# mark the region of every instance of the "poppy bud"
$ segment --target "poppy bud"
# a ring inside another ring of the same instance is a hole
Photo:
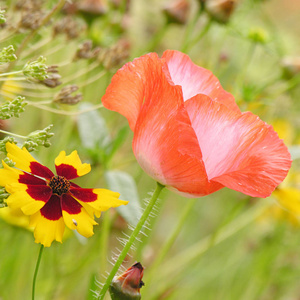
[[[300,74],[300,57],[287,57],[283,59],[281,63],[283,74],[283,78],[288,79],[290,79],[295,76],[299,74]]]
[[[227,23],[229,20],[236,6],[237,2],[237,0],[209,0],[207,1],[206,2],[206,10],[209,15],[216,21],[222,23]]]
[[[169,23],[185,24],[187,22],[190,5],[188,1],[184,0],[175,0],[168,4],[163,10],[165,14],[167,17]]]
[[[78,9],[82,12],[86,13],[90,15],[103,15],[107,10],[107,9],[103,1],[101,0],[84,0],[83,2],[82,0],[78,6]]]
[[[138,262],[129,268],[120,276],[114,278],[111,284],[109,289],[112,300],[137,300],[141,299],[140,289],[144,284],[142,280],[144,267]]]

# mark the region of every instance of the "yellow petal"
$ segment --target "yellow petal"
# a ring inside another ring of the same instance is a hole
[[[80,213],[76,214],[70,214],[63,210],[63,216],[66,226],[73,230],[77,230],[80,234],[86,237],[90,237],[94,234],[93,229],[93,225],[97,225],[97,224],[94,220],[86,211],[82,206]]]
[[[35,242],[43,244],[46,247],[50,247],[53,240],[55,240],[61,243],[62,243],[62,239],[65,227],[65,225],[64,221],[62,217],[58,220],[52,221],[54,220],[49,220],[43,217],[39,211],[38,212],[30,217],[30,226],[34,226],[35,227],[34,232]]]
[[[62,150],[55,160],[55,165],[58,166],[62,164],[70,165],[76,169],[77,173],[78,176],[82,176],[90,172],[91,168],[90,164],[84,163],[82,163],[78,155],[76,150],[71,153],[71,154],[66,156],[66,152]]]
[[[25,215],[31,215],[35,213],[41,209],[45,204],[45,202],[43,201],[39,201],[32,198],[24,191],[17,191],[9,196],[6,201],[7,205],[13,209],[17,209],[20,208]]]
[[[122,200],[121,200],[117,198],[121,195],[120,194],[106,189],[93,189],[93,193],[97,194],[97,200],[92,202],[88,202],[86,203],[95,209],[101,211],[105,211],[113,207],[118,207],[122,205],[126,205],[130,202]]]
[[[86,210],[90,215],[94,215],[98,218],[100,217],[101,213],[102,212],[107,210],[110,208],[114,207],[118,207],[122,205],[127,205],[129,201],[124,201],[117,198],[121,195],[120,194],[106,189],[93,189],[92,192],[97,195],[97,199],[94,201],[87,202],[81,201],[78,199],[73,195],[73,196]]]
[[[29,229],[29,217],[23,214],[23,212],[19,209],[12,209],[9,207],[4,207],[0,209],[0,217],[5,221],[10,224],[28,229]]]
[[[15,167],[27,172],[31,172],[30,165],[31,162],[37,162],[31,155],[24,146],[21,150],[16,144],[14,144],[10,142],[6,143],[6,149],[8,153],[7,155],[11,160],[15,162]]]
[[[27,187],[27,185],[25,184],[13,182],[14,183],[10,183],[6,185],[6,191],[11,194],[12,194],[19,191],[26,191]]]
[[[19,176],[20,175],[24,174],[23,172],[8,166],[4,161],[2,161],[3,169],[0,169],[0,186],[5,186],[10,183],[17,182],[18,182]]]

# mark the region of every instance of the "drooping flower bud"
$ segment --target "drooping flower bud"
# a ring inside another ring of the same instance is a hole
[[[129,268],[120,276],[114,278],[111,284],[109,289],[112,300],[137,300],[141,299],[140,289],[144,284],[142,280],[144,267],[138,262]]]
[[[281,63],[283,74],[283,78],[288,79],[290,79],[295,76],[300,74],[300,57],[287,57],[283,59]]]
[[[107,8],[103,0],[84,0],[79,3],[78,8],[79,11],[86,13],[90,15],[102,15],[107,12]]]
[[[163,10],[165,14],[167,17],[169,23],[185,24],[187,22],[189,10],[190,10],[190,4],[188,1],[184,0],[175,0],[166,5]]]
[[[227,23],[229,20],[237,4],[238,0],[208,0],[205,5],[207,13],[216,21],[220,23]]]

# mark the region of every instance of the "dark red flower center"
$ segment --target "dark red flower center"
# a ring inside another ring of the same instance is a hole
[[[68,193],[70,187],[70,183],[65,177],[61,176],[54,176],[50,179],[49,186],[52,190],[53,194],[61,195],[67,193]]]

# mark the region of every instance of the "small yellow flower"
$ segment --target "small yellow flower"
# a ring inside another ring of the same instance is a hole
[[[8,206],[13,209],[21,209],[24,214],[30,216],[30,226],[34,226],[34,232],[35,242],[43,244],[45,247],[49,247],[53,240],[61,242],[65,228],[65,225],[72,230],[77,230],[82,236],[89,237],[93,235],[93,225],[97,224],[94,219],[94,215],[100,217],[101,212],[113,207],[117,207],[128,203],[128,201],[119,200],[119,194],[105,189],[84,189],[73,183],[70,180],[87,174],[91,169],[89,164],[82,163],[76,151],[74,151],[68,156],[63,150],[55,160],[56,176],[51,170],[37,162],[25,148],[21,149],[11,142],[6,144],[7,155],[11,160],[15,162],[15,168],[10,167],[2,161],[4,168],[0,170],[0,185],[5,187],[6,191],[11,194],[6,201]]]

